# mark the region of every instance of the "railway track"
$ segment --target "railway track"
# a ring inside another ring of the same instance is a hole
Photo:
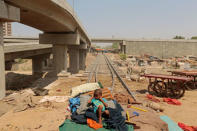
[[[107,81],[108,84],[111,83],[110,88],[110,89],[113,95],[114,92],[115,84],[120,83],[121,83],[120,85],[122,86],[133,99],[136,100],[135,96],[133,94],[130,90],[127,85],[121,77],[118,71],[110,59],[104,54],[98,54],[95,60],[91,66],[89,73],[87,82],[89,83],[92,82],[96,82],[100,81],[102,84],[104,80],[102,80],[103,78],[104,77],[108,76],[112,79]],[[117,91],[116,93],[118,93]]]

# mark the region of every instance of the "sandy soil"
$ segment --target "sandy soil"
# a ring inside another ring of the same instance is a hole
[[[32,108],[27,109],[27,110],[15,113],[13,111],[14,106],[9,106],[4,103],[6,102],[0,101],[0,107],[7,109],[0,118],[0,131],[35,131],[33,130],[40,131],[57,131],[59,126],[64,121],[65,117],[68,113],[66,113],[66,108],[68,105],[68,101],[61,103],[52,102],[41,104],[39,104]],[[185,96],[180,99],[182,105],[180,106],[171,105],[162,102],[158,103],[164,106],[165,111],[159,115],[167,115],[176,122],[182,122],[189,125],[197,125],[196,117],[197,119],[197,104],[196,97],[197,91],[193,90],[194,91],[186,91]],[[49,90],[49,96],[68,96],[72,87],[85,83],[86,83],[88,77],[73,77],[75,76],[64,79],[59,79],[55,80],[52,84],[48,84],[47,87]],[[138,100],[143,102],[148,101],[146,97],[147,88],[148,82],[146,81],[139,82],[135,82],[125,79],[124,79],[131,90],[132,91],[136,92],[136,96]],[[104,87],[111,87],[111,79],[110,75],[100,74],[99,79]],[[116,82],[114,92],[126,92],[126,90],[122,88],[120,84],[116,78]],[[87,58],[86,65],[89,65],[95,58],[94,56],[89,54]],[[37,96],[32,96],[39,100],[43,97]],[[117,55],[114,57],[118,57]],[[1,109],[0,114],[1,116]]]

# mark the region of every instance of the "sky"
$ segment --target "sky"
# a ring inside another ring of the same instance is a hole
[[[126,38],[130,39],[135,38],[143,38],[148,39],[153,38],[158,39],[170,39],[177,35],[181,35],[189,38],[192,36],[197,36],[197,0],[74,0],[74,9],[76,13],[80,20],[83,24],[90,37]],[[13,23],[13,35],[18,36],[37,36],[41,31],[22,25],[23,24]],[[67,0],[72,7],[73,5],[73,0]]]

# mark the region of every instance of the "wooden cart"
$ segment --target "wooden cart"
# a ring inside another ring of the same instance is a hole
[[[196,89],[197,87],[197,83],[196,79],[197,75],[197,71],[195,70],[189,71],[183,70],[185,71],[168,71],[171,72],[173,76],[184,76],[190,78],[194,79],[186,84],[188,85],[185,87],[188,89]]]
[[[154,74],[145,74],[144,77],[149,78],[148,92],[153,95],[155,95],[159,97],[166,97],[175,98],[179,98],[183,96],[185,92],[186,83],[187,83],[193,80],[191,79],[193,78],[189,78],[184,76],[174,76],[170,75]]]

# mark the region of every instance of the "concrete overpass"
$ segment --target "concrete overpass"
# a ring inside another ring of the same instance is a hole
[[[93,38],[91,39],[92,43],[119,43],[119,48],[121,53],[126,54],[126,39],[116,38]]]
[[[0,79],[1,77],[0,84],[0,99],[5,96],[5,68],[4,64],[5,58],[4,53],[3,31],[2,22],[6,22],[8,21],[13,22],[13,21],[21,23],[35,28],[44,32],[39,35],[39,44],[52,44],[52,49],[55,68],[54,74],[58,75],[57,74],[61,72],[67,72],[67,51],[69,50],[70,63],[69,64],[71,73],[78,73],[79,69],[84,69],[86,54],[87,47],[91,45],[90,39],[84,28],[76,16],[72,8],[68,4],[65,0],[1,0],[0,3]]]

